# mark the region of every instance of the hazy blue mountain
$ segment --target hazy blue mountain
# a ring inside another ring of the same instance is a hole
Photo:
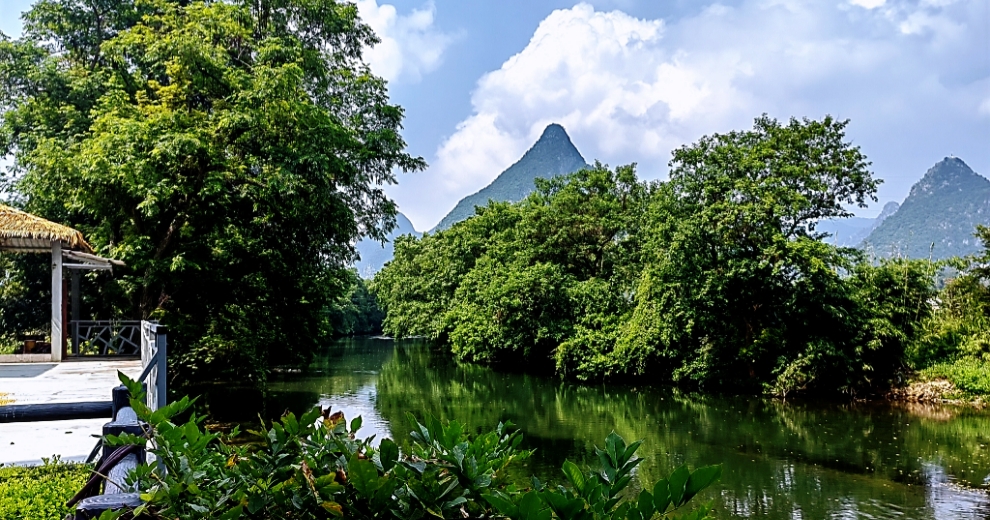
[[[828,219],[818,222],[815,232],[824,232],[830,235],[822,240],[828,243],[842,247],[855,247],[860,245],[866,237],[888,217],[896,212],[899,207],[899,203],[891,201],[884,206],[881,212],[876,218],[854,217],[839,219]]]
[[[584,159],[572,143],[564,128],[558,124],[551,124],[545,130],[537,142],[524,154],[520,160],[501,173],[492,183],[479,191],[460,200],[456,205],[437,225],[430,233],[446,229],[454,224],[475,214],[474,206],[485,206],[489,200],[518,202],[534,190],[534,180],[539,177],[546,178],[572,173],[588,166]]]
[[[979,241],[973,236],[977,224],[990,225],[990,181],[975,172],[959,158],[950,157],[942,160],[929,169],[922,179],[912,187],[908,196],[897,211],[874,229],[864,241],[866,251],[880,257],[899,256],[913,258],[929,258],[930,249],[933,258],[938,259],[975,253],[979,250]]]
[[[886,203],[881,212],[876,219],[873,220],[873,224],[870,229],[871,232],[880,226],[882,223],[884,221],[895,213],[900,208],[900,204],[896,202],[892,201],[887,203]]]
[[[361,259],[355,262],[354,266],[362,278],[371,278],[389,261],[393,258],[394,248],[394,239],[400,236],[408,234],[418,237],[423,234],[417,232],[407,217],[400,212],[396,216],[396,227],[388,236],[388,241],[384,244],[368,238],[363,239],[355,245]]]

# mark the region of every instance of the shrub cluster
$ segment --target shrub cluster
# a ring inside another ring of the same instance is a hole
[[[919,371],[923,379],[945,379],[953,383],[958,390],[969,395],[990,395],[990,228],[978,226],[975,236],[983,243],[983,251],[973,256],[954,259],[946,262],[954,275],[947,280],[935,299],[932,313],[922,321],[917,338],[909,345],[908,360],[911,366]]]
[[[43,459],[43,465],[34,467],[0,466],[0,520],[17,520],[29,518],[33,520],[60,520],[71,511],[65,505],[68,499],[81,489],[89,476],[91,466],[75,463],[68,463],[55,459]]]

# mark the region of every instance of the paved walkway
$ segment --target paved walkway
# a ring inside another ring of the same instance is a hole
[[[120,383],[116,373],[120,371],[135,379],[141,372],[140,360],[119,360],[115,361],[87,361],[55,363],[0,364],[0,393],[4,393],[17,404],[53,403],[110,400],[110,390]],[[19,465],[40,464],[42,458],[58,455],[64,460],[84,460],[97,441],[93,436],[101,433],[103,424],[109,419],[88,419],[84,420],[36,422],[30,423],[0,423],[0,464],[15,464]]]

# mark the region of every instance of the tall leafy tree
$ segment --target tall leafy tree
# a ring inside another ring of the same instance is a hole
[[[178,341],[173,362],[183,376],[205,377],[223,369],[257,377],[272,363],[302,359],[328,331],[324,310],[351,286],[343,267],[354,255],[353,241],[366,234],[380,239],[394,222],[395,208],[381,187],[395,181],[394,172],[422,169],[425,162],[406,153],[400,130],[403,111],[388,101],[385,81],[371,74],[361,55],[377,38],[349,2],[306,0],[244,0],[192,2],[184,0],[42,0],[25,15],[24,37],[0,42],[0,152],[16,158],[7,183],[30,211],[80,227],[100,252],[125,262],[106,294],[133,317],[157,318],[174,327]]]
[[[706,136],[673,152],[669,182],[650,210],[650,257],[637,293],[637,307],[615,350],[617,366],[651,367],[667,377],[699,385],[753,387],[806,368],[829,366],[856,348],[848,316],[855,306],[840,273],[851,265],[843,251],[816,239],[815,224],[819,219],[850,216],[847,206],[863,204],[874,197],[877,184],[860,149],[844,139],[847,121],[794,119],[785,124],[764,116],[757,119],[752,130]]]

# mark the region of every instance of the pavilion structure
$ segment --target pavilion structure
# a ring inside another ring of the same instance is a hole
[[[79,307],[79,275],[81,270],[111,270],[114,265],[123,265],[122,262],[97,256],[79,231],[0,203],[0,251],[24,253],[50,253],[52,261],[51,342],[51,360],[57,362],[62,361],[66,346],[66,302],[63,277],[63,271],[67,269],[71,272],[73,313],[77,314]]]

